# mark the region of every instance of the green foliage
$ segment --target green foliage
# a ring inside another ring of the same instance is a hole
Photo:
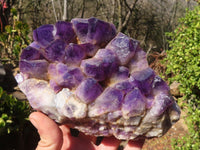
[[[200,109],[195,106],[195,104],[198,105],[200,105],[199,100],[195,99],[194,98],[193,103],[188,104],[187,109],[187,118],[186,116],[185,121],[188,126],[189,133],[185,136],[177,140],[174,139],[172,143],[173,148],[176,150],[199,150],[200,148],[200,126],[199,121],[200,113]]]
[[[195,91],[200,89],[200,36],[200,9],[196,9],[193,11],[191,11],[186,14],[186,17],[181,19],[181,23],[178,27],[174,32],[175,33],[168,34],[172,37],[172,41],[171,41],[169,46],[173,48],[167,52],[167,58],[168,62],[167,67],[167,73],[172,72],[175,76],[171,79],[174,80],[179,81],[182,85],[180,90],[187,95],[190,95],[195,93]]]
[[[18,60],[19,58],[19,54],[21,50],[29,45],[30,41],[29,37],[28,36],[29,32],[29,28],[28,24],[18,20],[16,14],[17,16],[17,10],[15,9],[11,9],[12,15],[12,24],[5,27],[5,32],[1,33],[0,34],[0,54],[4,59],[8,59],[12,61],[14,60]]]
[[[11,134],[9,133],[17,132],[23,129],[24,124],[27,122],[27,118],[30,113],[30,109],[28,104],[24,101],[20,101],[15,98],[11,95],[8,95],[0,86],[0,135]]]
[[[200,115],[200,6],[199,6],[192,11],[187,11],[186,16],[180,19],[180,24],[173,33],[168,34],[172,40],[169,42],[171,49],[167,51],[167,58],[165,59],[167,63],[167,67],[166,74],[173,74],[169,81],[177,81],[181,83],[180,90],[184,95],[183,99],[187,101],[181,101],[187,113],[186,121],[189,130],[189,134],[181,139],[173,141],[174,149],[180,150],[179,149],[187,150],[189,149],[196,150],[200,150],[200,119],[199,121]]]

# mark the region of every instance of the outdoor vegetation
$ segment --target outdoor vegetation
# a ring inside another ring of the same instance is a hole
[[[189,134],[185,137],[176,141],[174,145],[175,149],[200,149],[200,119],[199,121],[200,113],[200,7],[198,7],[192,11],[187,11],[186,16],[180,19],[180,23],[174,32],[168,35],[172,38],[168,45],[172,48],[167,51],[167,55],[166,60],[167,67],[166,74],[172,74],[168,81],[177,81],[182,84],[180,84],[180,91],[184,96],[179,99],[179,103],[183,106],[183,110],[188,113],[185,119],[189,130]]]
[[[14,73],[17,70],[20,51],[28,45],[32,40],[32,31],[41,25],[54,23],[59,20],[63,20],[68,21],[76,17],[82,18],[95,17],[113,23],[119,32],[123,32],[133,38],[139,40],[142,47],[147,53],[149,64],[169,85],[175,81],[179,84],[179,94],[174,96],[185,115],[183,118],[188,130],[184,137],[180,137],[175,139],[171,139],[171,148],[175,150],[200,150],[200,70],[200,0],[110,0],[0,0],[0,63],[4,66],[10,65],[9,70]],[[36,138],[35,131],[29,123],[28,119],[31,109],[26,101],[14,97],[13,92],[18,88],[10,85],[10,89],[3,87],[5,83],[8,87],[10,83],[4,80],[0,73],[0,148],[11,149],[27,149],[24,139],[24,134],[27,134],[27,130],[31,130]],[[9,144],[9,139],[14,134],[20,137],[15,147],[6,147],[6,143],[2,143],[5,136],[7,140],[7,144]],[[28,135],[32,134],[28,131]],[[35,144],[32,144],[34,149]],[[27,136],[32,138],[34,136]]]

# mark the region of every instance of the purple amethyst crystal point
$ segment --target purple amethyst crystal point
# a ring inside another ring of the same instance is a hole
[[[58,21],[55,26],[56,26],[56,30],[57,30],[56,32],[56,36],[61,39],[65,41],[65,42],[69,44],[69,43],[77,41],[76,40],[76,35],[73,29],[73,27],[71,23],[63,21]]]
[[[94,58],[90,58],[92,59],[87,59],[82,61],[81,66],[81,67],[83,71],[86,75],[86,76],[91,77],[99,81],[101,81],[105,79],[105,71],[104,73],[103,64],[102,66],[103,62],[102,59]]]
[[[121,81],[125,80],[129,78],[129,69],[128,68],[123,66],[119,66],[117,71],[114,73],[112,75],[110,79],[110,84],[119,83],[117,82]]]
[[[89,78],[87,79],[86,79],[77,87],[76,92],[77,97],[79,97],[79,99],[85,103],[91,103],[93,101],[102,93],[103,89],[99,83],[94,79],[93,78]]]
[[[116,54],[111,50],[109,49],[99,49],[95,56],[96,58],[100,58],[107,59],[105,58],[111,59],[111,61],[118,61],[117,58]],[[113,58],[115,60],[112,60]]]
[[[89,43],[83,43],[85,44],[80,44],[81,47],[85,49],[83,50],[87,53],[85,54],[90,57],[96,55],[94,54],[98,51],[99,47],[93,44]]]
[[[47,71],[49,63],[45,60],[29,60],[31,61],[26,60],[22,60],[19,62],[19,66],[20,70],[23,74],[27,74],[29,77],[30,78],[45,79],[47,79]]]
[[[155,76],[155,75],[154,71],[150,68],[148,68],[141,71],[138,71],[131,74],[131,79],[135,85],[137,87],[146,95],[148,95],[150,93],[152,86],[153,80]]]
[[[105,47],[108,49],[110,49],[114,51],[118,57],[118,58],[120,61],[121,65],[124,65],[128,63],[134,55],[137,48],[139,44],[139,42],[130,38],[124,34],[122,33],[118,33],[116,37]]]
[[[146,54],[142,49],[138,48],[135,53],[134,57],[133,58],[130,62],[129,64],[130,72],[132,73],[136,71],[140,71],[149,67],[148,64]]]
[[[86,57],[86,55],[84,47],[81,46],[77,44],[70,43],[65,50],[65,63],[69,65],[80,65],[81,61]]]
[[[169,93],[170,89],[168,85],[164,82],[165,81],[158,76],[154,76],[156,77],[154,78],[152,86],[153,90],[152,90],[154,95],[158,94],[156,93],[161,91],[162,91],[162,92],[170,94]]]
[[[43,59],[44,58],[42,54],[41,55],[40,51],[30,46],[26,47],[28,48],[23,49],[20,57],[20,60],[36,60]]]
[[[117,89],[108,87],[109,88],[106,88],[102,94],[98,97],[97,98],[94,103],[89,104],[89,110],[88,115],[91,117],[93,117],[101,115],[106,113],[115,111],[120,109],[124,95],[123,92]]]
[[[105,47],[105,46],[116,34],[116,29],[114,25],[100,20],[96,18],[83,19],[75,18],[77,19],[72,19],[72,21],[71,21],[73,25],[79,41],[82,43],[89,43],[100,46],[101,47]]]
[[[44,113],[56,122],[60,124],[67,124],[69,127],[77,129],[87,135],[98,136],[114,136],[119,139],[124,140],[133,140],[143,138],[159,137],[165,134],[172,125],[179,120],[180,114],[180,109],[171,95],[169,87],[148,65],[146,53],[142,50],[138,41],[129,37],[122,33],[117,33],[114,25],[95,18],[82,19],[76,18],[70,21],[72,22],[59,21],[54,25],[44,25],[38,28],[33,31],[33,37],[34,41],[26,48],[22,50],[19,63],[20,73],[15,76],[21,90],[26,96],[33,109],[40,111]]]
[[[105,72],[106,75],[104,76],[109,77],[114,73],[117,72],[119,67],[119,61],[117,57],[114,52],[109,49],[99,49],[95,56],[93,57],[100,58],[103,60],[103,64]]]
[[[155,100],[153,101],[155,101],[151,109],[151,112],[156,115],[159,116],[171,105],[172,105],[173,101],[173,99],[171,95],[164,93],[161,92],[155,96]]]
[[[126,94],[135,88],[135,85],[130,82],[131,81],[125,80],[127,81],[123,81],[115,84],[114,86],[117,90],[118,89]]]
[[[88,20],[89,25],[88,28],[88,42],[91,43],[99,45],[102,47],[104,47],[110,40],[114,38],[116,34],[116,30],[114,25],[108,23],[100,20],[96,18],[91,18],[89,19]]]
[[[78,86],[84,78],[84,76],[82,72],[79,68],[69,67],[66,65],[62,63],[57,63],[59,64],[50,64],[48,70],[49,77],[52,84],[51,85],[53,89],[55,89],[59,88],[59,87],[72,89]]]
[[[65,55],[65,51],[66,43],[62,40],[58,39],[54,41],[50,44],[48,46],[45,51],[45,52],[44,56],[47,57],[45,58],[52,62],[59,61],[59,62],[63,62],[64,60]]]
[[[73,25],[74,29],[79,41],[82,43],[86,43],[87,38],[86,37],[88,33],[88,25],[89,27],[88,19],[76,18],[74,19],[71,20],[71,21]]]
[[[33,37],[34,41],[38,42],[42,47],[45,47],[49,45],[49,43],[53,41],[54,39],[55,34],[55,30],[53,25],[47,24],[49,25],[44,25],[38,28],[33,31]]]
[[[144,114],[145,113],[145,109],[146,105],[145,98],[142,93],[141,93],[139,89],[136,88],[134,89],[128,93],[126,95],[124,99],[124,101],[122,105],[122,110],[124,118],[127,118],[135,116],[140,116]]]
[[[118,69],[118,65],[116,60],[115,57],[111,58],[107,57],[108,58],[94,58],[96,57],[88,59],[82,61],[81,65],[81,69],[82,67],[84,73],[89,77],[93,77],[95,79],[99,81],[103,81],[104,80],[108,77],[114,72]]]

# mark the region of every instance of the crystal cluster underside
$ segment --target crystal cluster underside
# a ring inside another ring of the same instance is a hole
[[[149,67],[146,57],[146,53],[141,49],[138,41],[131,38],[122,33],[117,33],[114,25],[95,18],[84,19],[76,18],[71,20],[71,22],[59,21],[54,25],[44,25],[34,30],[33,35],[34,40],[27,48],[23,49],[20,58],[20,74],[16,74],[16,79],[20,88],[26,96],[31,106],[35,109],[41,111],[60,124],[66,124],[86,134],[98,136],[114,136],[119,139],[132,139],[158,137],[163,135],[170,128],[172,124],[179,120],[180,110],[170,93],[168,85]]]

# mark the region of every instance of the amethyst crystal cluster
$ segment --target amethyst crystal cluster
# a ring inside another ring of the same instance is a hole
[[[179,118],[180,114],[180,110],[170,94],[168,85],[148,66],[145,52],[141,49],[138,41],[133,39],[122,33],[117,33],[114,25],[94,18],[84,19],[75,18],[69,22],[59,21],[54,25],[44,25],[33,31],[33,36],[34,42],[30,44],[27,48],[23,49],[20,58],[20,74],[15,76],[20,88],[27,97],[31,106],[35,109],[43,112],[58,123],[62,124],[66,124],[86,134],[98,136],[114,136],[119,139],[132,139],[158,137],[163,135]]]

